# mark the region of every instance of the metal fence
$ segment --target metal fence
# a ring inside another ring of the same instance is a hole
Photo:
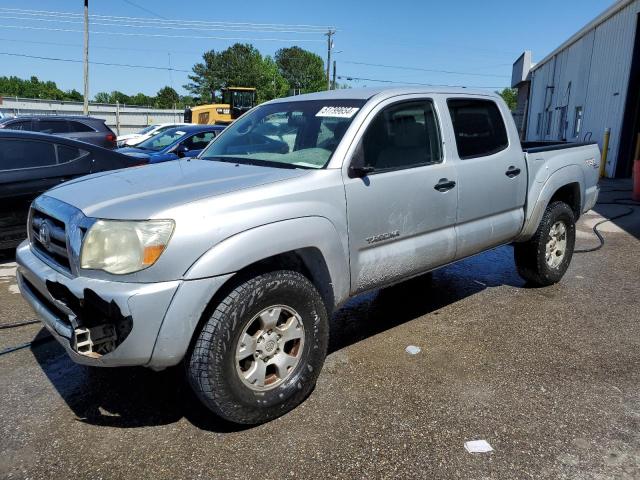
[[[179,123],[183,121],[183,111],[171,109],[158,109],[147,107],[132,106],[116,104],[89,103],[89,112],[91,116],[106,120],[106,124],[118,134],[133,133],[151,124],[164,123]],[[0,97],[0,110],[5,116],[38,115],[48,114],[83,115],[83,102],[64,101],[41,99],[35,99],[15,97]]]

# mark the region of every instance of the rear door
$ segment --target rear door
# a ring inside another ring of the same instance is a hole
[[[55,135],[62,134],[67,134],[71,131],[67,121],[63,119],[33,119],[33,130],[42,133]]]
[[[368,117],[359,138],[355,156],[363,155],[364,165],[372,170],[365,178],[350,178],[345,176],[352,290],[356,293],[413,276],[453,260],[455,251],[455,226],[457,202],[456,182],[457,175],[455,166],[444,152],[436,104],[430,98],[410,97],[404,100],[393,99],[383,102]]]
[[[520,232],[524,221],[524,205],[526,197],[527,177],[525,158],[520,145],[513,121],[509,118],[510,114],[504,105],[488,97],[472,97],[455,96],[447,98],[447,105],[454,135],[458,161],[458,196],[457,247],[456,258],[461,258],[510,241]]]

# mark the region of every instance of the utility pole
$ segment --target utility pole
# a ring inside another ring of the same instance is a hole
[[[84,115],[88,115],[89,111],[88,107],[89,91],[89,30],[88,0],[84,0],[84,88],[83,111]]]
[[[328,42],[327,47],[328,47],[327,54],[327,71],[326,75],[327,79],[327,90],[331,90],[331,80],[330,76],[331,62],[331,52],[333,45],[332,37],[335,33],[335,30],[329,29],[326,34],[328,38]]]
[[[332,85],[332,89],[335,90],[336,88],[336,60],[334,60],[333,63],[333,72]]]

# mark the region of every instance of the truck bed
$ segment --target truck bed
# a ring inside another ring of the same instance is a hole
[[[577,142],[555,141],[530,141],[521,143],[523,151],[529,153],[536,153],[550,151],[583,146],[596,144],[597,142],[593,141],[589,142]]]

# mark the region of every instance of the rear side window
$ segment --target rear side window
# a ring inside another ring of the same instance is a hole
[[[70,162],[78,159],[87,155],[88,155],[88,151],[77,148],[64,145],[56,145],[57,153],[57,163],[60,164]]]
[[[37,127],[37,131],[48,134],[67,133],[70,131],[66,121],[62,120],[41,120],[36,123]]]
[[[453,125],[458,153],[460,159],[466,159],[490,155],[505,149],[508,145],[508,138],[505,126],[499,109],[493,101],[472,99],[449,99],[447,102]]]
[[[54,144],[50,143],[31,140],[8,139],[0,140],[0,170],[15,170],[20,169],[51,166],[56,164],[56,154]]]
[[[94,132],[95,130],[88,126],[80,122],[76,121],[70,121],[68,122],[69,126],[69,130],[72,132],[80,133],[87,132]]]

